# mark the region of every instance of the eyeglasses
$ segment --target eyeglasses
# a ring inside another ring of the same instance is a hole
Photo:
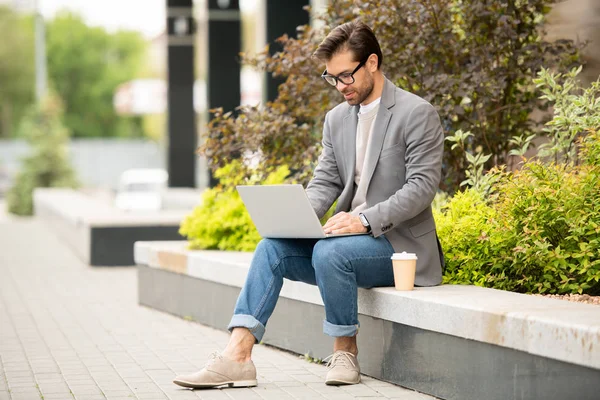
[[[350,73],[343,73],[336,76],[328,74],[327,69],[322,73],[321,77],[332,86],[337,86],[338,82],[348,85],[353,84],[355,80],[353,75],[363,66],[364,66],[367,60],[365,60],[360,62],[356,68]]]

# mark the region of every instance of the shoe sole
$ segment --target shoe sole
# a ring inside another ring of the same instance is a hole
[[[357,381],[353,381],[333,380],[329,380],[325,381],[325,384],[328,385],[333,386],[350,385],[359,384],[361,381],[360,377]]]
[[[173,383],[183,387],[196,389],[211,388],[215,388],[223,386],[232,387],[252,387],[257,386],[257,380],[252,380],[234,381],[215,383],[206,383],[200,384],[184,381],[178,380],[174,380]]]

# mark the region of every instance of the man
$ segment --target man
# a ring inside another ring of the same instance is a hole
[[[345,100],[326,115],[323,133],[323,150],[311,181],[306,190],[312,205],[319,217],[323,216],[337,198],[336,214],[323,225],[326,233],[370,233],[370,235],[347,236],[320,240],[265,239],[257,246],[245,284],[239,296],[229,328],[232,333],[228,344],[222,353],[214,353],[204,369],[194,374],[176,377],[174,383],[184,387],[253,386],[257,384],[255,368],[251,360],[252,348],[263,336],[267,322],[275,307],[284,278],[318,285],[325,307],[324,333],[336,338],[325,383],[331,385],[360,383],[356,336],[358,332],[357,287],[394,286],[391,256],[394,252],[409,251],[418,255],[415,284],[419,286],[439,285],[441,281],[443,257],[436,233],[431,207],[441,176],[443,134],[438,115],[432,106],[421,98],[398,88],[381,73],[382,55],[378,41],[369,27],[357,20],[335,28],[318,47],[314,56],[325,62],[326,70],[321,76],[342,94]]]

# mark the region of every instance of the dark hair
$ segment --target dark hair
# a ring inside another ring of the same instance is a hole
[[[313,56],[322,61],[327,62],[337,53],[348,50],[352,51],[356,61],[365,61],[372,54],[376,54],[378,58],[378,69],[382,63],[382,54],[380,46],[377,39],[369,26],[359,20],[355,20],[350,22],[343,24],[333,29],[321,43],[318,47]]]

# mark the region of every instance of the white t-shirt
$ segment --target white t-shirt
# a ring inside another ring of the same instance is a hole
[[[371,141],[370,140],[374,122],[378,112],[381,99],[381,97],[365,106],[360,105],[360,110],[358,114],[358,120],[356,136],[356,157],[354,181],[357,188],[351,205],[352,213],[356,215],[361,211],[366,208],[366,189],[367,183],[361,180],[366,158]]]

